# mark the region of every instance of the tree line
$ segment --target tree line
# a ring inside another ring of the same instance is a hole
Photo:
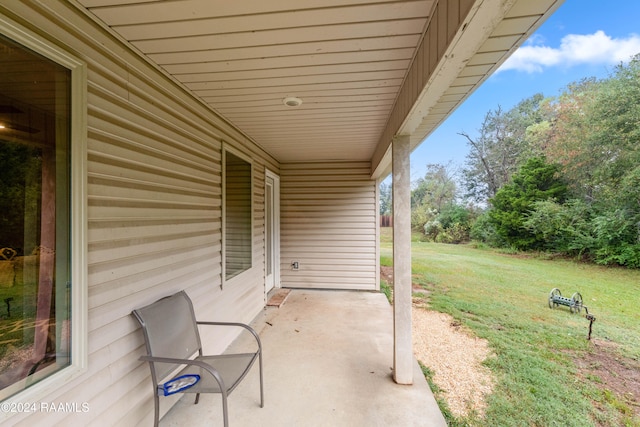
[[[424,234],[425,239],[447,243],[459,243],[474,240],[493,246],[526,251],[545,251],[589,260],[601,264],[640,268],[640,53],[627,63],[618,65],[606,79],[587,78],[570,84],[556,98],[535,94],[506,111],[499,107],[487,112],[476,137],[461,131],[459,136],[466,139],[469,150],[463,167],[457,171],[451,163],[427,165],[426,175],[412,184],[412,227]],[[381,188],[381,213],[390,206],[388,185]]]

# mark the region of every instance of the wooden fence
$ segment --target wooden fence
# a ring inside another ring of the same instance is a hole
[[[381,215],[380,218],[380,227],[393,227],[393,216],[391,215]]]

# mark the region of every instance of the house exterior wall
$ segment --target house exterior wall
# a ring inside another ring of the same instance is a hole
[[[87,127],[88,213],[86,218],[88,233],[88,281],[72,286],[86,286],[88,291],[88,370],[73,379],[60,384],[41,401],[86,404],[88,411],[68,412],[1,414],[0,425],[34,426],[60,426],[152,425],[153,405],[148,366],[137,360],[144,352],[142,334],[130,311],[184,288],[192,298],[199,319],[249,321],[264,307],[264,183],[265,168],[278,172],[280,166],[239,132],[189,96],[160,72],[142,60],[67,2],[37,1],[26,3],[11,1],[0,6],[0,13],[32,33],[47,44],[55,45],[87,64]],[[228,146],[253,160],[253,267],[222,287],[222,225],[222,149]],[[223,350],[234,337],[206,334],[202,341],[217,340],[208,350]]]
[[[281,282],[282,287],[371,290],[379,289],[379,279],[377,183],[370,178],[370,163],[366,162],[344,163],[310,163],[282,164],[281,171]],[[292,262],[298,262],[298,270],[293,269]]]

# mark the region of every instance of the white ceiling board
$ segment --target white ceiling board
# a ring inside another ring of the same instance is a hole
[[[207,105],[250,137],[267,152],[281,162],[350,160],[372,161],[378,147],[428,24],[436,0],[267,0],[263,1],[183,0],[150,1],[138,0],[76,0],[75,4]],[[463,41],[464,30],[459,30],[444,62],[461,61],[459,66],[444,68],[456,74],[429,81],[436,86],[427,85],[407,118],[419,139],[425,136],[477,87],[533,28],[541,22],[541,17],[562,1],[548,0],[475,0],[470,10],[496,6],[494,15],[470,14],[463,23],[468,30],[478,19],[485,28],[482,40]],[[291,96],[302,98],[302,106],[293,109],[282,104],[283,98]],[[448,14],[456,14],[459,9],[452,0]],[[405,83],[418,90],[415,76]]]

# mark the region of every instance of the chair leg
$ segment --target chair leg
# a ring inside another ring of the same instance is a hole
[[[226,394],[223,389],[222,397],[223,415],[223,423],[224,427],[228,427],[228,418],[227,399],[227,394]]]
[[[159,397],[156,393],[154,396],[154,426],[157,427],[158,427],[159,423]]]
[[[264,401],[263,380],[263,372],[262,353],[260,353],[259,356],[259,365],[260,385],[260,407],[263,408],[264,406]]]

